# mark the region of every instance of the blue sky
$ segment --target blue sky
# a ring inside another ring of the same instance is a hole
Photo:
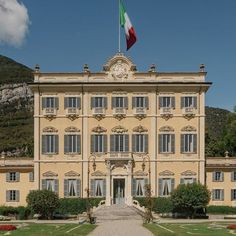
[[[124,0],[127,12],[134,26],[139,41],[126,54],[125,49],[124,32],[122,32],[122,47],[125,54],[131,57],[139,71],[147,71],[150,64],[155,63],[159,71],[165,72],[172,71],[198,71],[201,63],[206,63],[207,81],[214,82],[206,97],[206,105],[232,110],[236,103],[236,97],[235,93],[236,83],[235,71],[236,67],[236,0],[224,0],[149,0],[145,1],[131,0]],[[76,72],[82,70],[83,64],[88,63],[92,71],[100,71],[104,63],[118,51],[118,0],[57,0],[52,1],[42,0],[38,1],[22,0],[21,2],[27,7],[30,23],[28,32],[21,46],[15,46],[2,42],[0,46],[0,54],[7,56],[32,68],[39,62],[42,71]]]

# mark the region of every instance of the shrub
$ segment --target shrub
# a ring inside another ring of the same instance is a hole
[[[22,206],[17,207],[5,206],[1,206],[0,209],[0,215],[7,216],[11,215],[15,215],[17,219],[22,220],[28,219],[31,214],[31,210],[29,208]]]
[[[59,205],[59,199],[57,194],[51,191],[47,190],[34,190],[29,193],[26,199],[27,202],[30,209],[32,209],[36,214],[40,214],[43,219],[52,219],[53,215],[53,213],[55,210]]]
[[[236,214],[236,207],[226,206],[208,206],[207,209],[207,213],[214,214]]]

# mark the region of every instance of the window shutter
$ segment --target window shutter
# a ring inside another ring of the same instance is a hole
[[[146,185],[150,184],[148,178],[145,178],[144,181],[144,189],[146,193]]]
[[[80,97],[76,97],[76,104],[78,109],[81,109],[81,98]]]
[[[175,108],[175,97],[171,97],[171,106],[174,110]]]
[[[231,201],[235,200],[234,199],[234,189],[231,189]]]
[[[215,200],[215,190],[212,190],[212,200]]]
[[[107,196],[106,195],[106,179],[103,179],[103,197]]]
[[[107,97],[104,97],[103,100],[104,104],[104,108],[107,109],[108,105],[107,107]]]
[[[181,97],[181,109],[185,107],[184,100],[185,102],[185,97]]]
[[[94,197],[95,191],[94,192],[95,188],[95,181],[96,180],[92,179],[90,181],[90,187],[89,192],[90,190],[90,196]]]
[[[10,182],[10,173],[8,171],[6,174],[6,182]]]
[[[16,172],[16,181],[19,182],[20,180],[20,173],[18,172]]]
[[[197,108],[197,97],[195,97],[197,96],[193,97],[193,106],[196,110]]]
[[[236,181],[234,179],[234,172],[235,171],[231,172],[231,182],[232,182]]]
[[[215,178],[216,174],[215,172],[216,171],[212,172],[212,181],[216,181],[216,176]]]
[[[47,179],[43,179],[42,182],[42,190],[43,190],[47,189],[46,180]]]
[[[115,152],[115,135],[110,135],[110,152]]]
[[[95,145],[94,147],[95,143],[95,135],[91,135],[91,153],[94,153],[95,151]]]
[[[163,97],[159,97],[159,109],[163,107]]]
[[[180,178],[180,184],[184,184],[184,180],[186,180],[184,178]]]
[[[42,109],[45,109],[46,107],[46,97],[43,97],[42,100]]]
[[[68,179],[64,179],[64,197],[68,197],[69,196],[69,192],[68,194],[69,190],[69,180]]]
[[[64,108],[65,110],[68,106],[68,97],[64,97]]]
[[[181,153],[184,153],[184,149],[185,151],[184,146],[184,139],[185,135],[183,134],[181,134]]]
[[[225,190],[221,189],[221,200],[224,201],[224,191]]]
[[[57,179],[54,180],[54,185],[55,193],[57,193],[58,195],[59,191],[59,180]]]
[[[103,135],[103,153],[107,153],[107,135]]]
[[[128,109],[128,97],[124,97],[124,108]]]
[[[174,190],[175,186],[175,179],[173,178],[171,178],[171,192]]]
[[[158,195],[161,196],[162,196],[162,192],[163,180],[164,179],[160,178],[158,180]]]
[[[125,147],[124,151],[127,152],[129,152],[129,135],[127,134],[124,135],[125,141]]]
[[[116,97],[112,97],[112,109],[116,107]]]
[[[69,153],[69,135],[64,135],[64,152],[65,154]]]
[[[136,108],[136,97],[132,97],[132,109],[135,108]]]
[[[144,100],[144,105],[146,109],[149,109],[149,97],[145,97]]]
[[[55,99],[55,108],[58,109],[59,107],[59,98],[57,97],[53,98]]]
[[[92,110],[95,106],[95,97],[91,97],[91,108]]]
[[[29,181],[32,182],[34,181],[34,172],[32,171],[33,172],[29,172]]]
[[[163,134],[159,134],[158,136],[159,140],[159,153],[162,153],[163,151]]]
[[[9,202],[10,200],[10,191],[8,189],[6,192],[6,201]]]
[[[137,182],[135,178],[133,178],[132,185],[132,196],[136,196],[136,182]]]
[[[81,180],[79,179],[76,180],[77,190],[77,197],[80,197],[81,193],[80,195],[81,189]]]
[[[197,134],[193,134],[193,152],[196,153],[197,153]]]
[[[47,150],[47,142],[46,135],[42,135],[42,154],[46,154]]]
[[[171,152],[174,153],[175,153],[175,134],[171,134]]]
[[[54,136],[55,140],[55,148],[54,146],[55,150],[54,148],[56,154],[57,152],[58,154],[59,149],[58,144],[59,146],[59,139],[58,135],[56,135]]]
[[[77,153],[80,154],[81,152],[81,135],[76,135],[77,139]]]
[[[134,134],[132,134],[132,152],[136,152],[136,135]]]
[[[144,149],[145,153],[148,153],[148,134],[145,134],[144,136],[145,146],[144,148],[146,149]]]
[[[20,194],[19,190],[17,190],[15,191],[16,195],[16,202],[19,202],[20,198]]]
[[[221,181],[224,181],[224,172],[221,172]]]

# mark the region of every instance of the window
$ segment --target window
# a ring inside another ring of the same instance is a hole
[[[81,102],[80,97],[65,97],[64,100],[64,106],[65,110],[67,108],[76,108],[80,109],[81,105]]]
[[[111,135],[110,142],[111,142],[110,145],[111,152],[128,152],[129,150],[129,135],[125,134],[114,134],[116,135]]]
[[[128,108],[128,98],[126,97],[112,97],[112,109],[115,108]]]
[[[29,180],[30,182],[34,182],[34,172],[32,171],[33,172],[29,172]]]
[[[185,185],[189,184],[196,183],[196,178],[181,178],[180,180],[180,184],[187,184]]]
[[[231,189],[231,201],[232,201],[236,200],[236,189]]]
[[[213,181],[215,182],[220,181],[224,181],[224,173],[221,171],[217,171],[213,172]]]
[[[159,181],[159,196],[169,196],[170,194],[174,189],[174,179],[172,178],[160,178]]]
[[[145,185],[148,183],[148,179],[133,179],[133,196],[140,197],[146,196],[145,195]]]
[[[148,151],[148,135],[146,134],[133,134],[132,137],[132,151],[134,152],[147,153]]]
[[[42,189],[44,189],[58,193],[58,182],[60,182],[56,179],[43,179],[42,182]]]
[[[42,154],[54,154],[58,153],[58,135],[42,135]]]
[[[80,179],[65,179],[64,182],[64,196],[67,197],[79,197],[80,195],[80,189],[81,183]]]
[[[104,197],[106,193],[106,180],[104,179],[92,179],[91,182],[90,191],[91,189],[90,195],[96,197]]]
[[[103,153],[107,152],[107,135],[91,135],[91,153]]]
[[[236,171],[232,171],[234,172],[231,172],[231,180],[232,182],[236,181]]]
[[[64,152],[65,154],[70,153],[77,153],[77,154],[81,152],[81,136],[79,135],[65,135],[64,138]]]
[[[19,191],[17,190],[7,190],[6,193],[6,201],[9,202],[13,201],[14,202],[19,202]]]
[[[195,134],[181,134],[181,153],[196,153],[197,151],[197,135]]]
[[[181,97],[181,108],[195,108],[196,110],[197,106],[197,97],[195,96],[183,96],[185,97]]]
[[[58,108],[58,98],[56,97],[43,97],[42,100],[42,107],[43,109],[48,108]]]
[[[217,200],[215,201],[219,200],[217,201],[223,201],[224,199],[224,190],[222,189],[213,189],[212,194],[212,200]]]
[[[175,97],[167,96],[163,96],[159,98],[159,107],[162,108],[175,108]]]
[[[92,97],[91,100],[91,108],[107,108],[107,98],[105,97]]]
[[[18,172],[9,172],[7,173],[6,174],[6,182],[19,182],[20,178],[20,173]]]
[[[132,100],[132,108],[148,108],[148,97],[133,97]]]
[[[174,153],[175,151],[175,135],[173,134],[159,134],[159,153]]]

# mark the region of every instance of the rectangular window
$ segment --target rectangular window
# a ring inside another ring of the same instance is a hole
[[[42,154],[54,154],[58,153],[58,135],[42,135]]]
[[[159,107],[162,108],[175,108],[175,97],[171,96],[161,96],[159,99]]]
[[[160,134],[159,137],[159,152],[162,153],[174,153],[175,151],[175,135],[173,134]]]
[[[231,189],[231,201],[235,201],[236,199],[236,189]]]
[[[77,195],[77,187],[76,180],[74,179],[69,179],[68,182],[68,191],[69,189],[68,194],[71,198],[72,197]]]
[[[34,182],[34,172],[32,171],[33,172],[29,172],[29,182]]]
[[[139,197],[145,196],[145,180],[143,179],[136,179],[136,196]]]
[[[92,97],[91,100],[91,106],[92,110],[94,108],[107,108],[107,97]]]
[[[112,97],[112,109],[115,108],[128,108],[128,98],[126,97]]]
[[[19,202],[19,190],[10,190],[6,191],[6,201],[9,202]]]
[[[222,189],[214,189],[212,195],[212,200],[220,201],[224,200],[224,190]]]
[[[19,182],[20,178],[20,173],[18,172],[9,172],[7,173],[6,174],[6,182]]]
[[[148,108],[148,97],[133,97],[132,103],[132,107],[135,108]]]
[[[42,189],[44,189],[55,192],[56,193],[58,193],[59,185],[59,180],[57,179],[42,179]]]
[[[105,195],[103,188],[103,184],[104,180],[102,179],[95,179],[95,183],[93,184],[95,184],[94,188],[95,186],[95,190],[94,194],[95,192],[95,197],[101,197]]]
[[[81,149],[80,146],[81,148],[81,136],[79,135],[65,135],[64,138],[64,153],[78,153],[76,154],[80,153]]]
[[[67,108],[80,108],[81,104],[81,102],[80,97],[65,97],[64,100],[64,106],[65,110]]]
[[[80,196],[81,180],[79,179],[64,179],[64,197],[78,197]]]
[[[231,180],[232,182],[236,181],[236,171],[232,171],[234,172],[231,172]]]
[[[107,152],[107,135],[91,135],[91,153],[103,153]]]
[[[9,173],[10,177],[9,180],[13,182],[16,181],[17,181],[17,176],[16,178],[17,173],[15,172],[11,172]]]
[[[185,97],[181,97],[181,108],[195,108],[196,110],[197,106],[197,97],[195,96],[183,96]]]
[[[128,152],[129,150],[129,135],[125,134],[114,134],[116,135],[111,135],[111,140],[110,138],[111,143],[110,145],[111,151],[112,152]]]
[[[159,181],[159,196],[169,196],[174,189],[174,184],[175,182],[173,178],[160,178]]]
[[[182,134],[181,137],[181,153],[196,153],[197,151],[197,135],[195,134]]]
[[[56,97],[43,97],[42,100],[42,107],[43,109],[48,108],[58,108],[58,98]]]
[[[213,181],[216,182],[220,182],[224,180],[224,173],[221,171],[217,171],[213,172]]]
[[[148,151],[148,135],[146,134],[133,134],[132,137],[132,151],[134,152],[147,153]]]

